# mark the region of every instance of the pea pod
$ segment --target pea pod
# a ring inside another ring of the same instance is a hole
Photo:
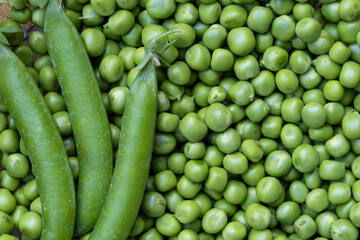
[[[45,240],[50,239],[61,239],[65,240],[72,239],[75,219],[75,188],[71,170],[63,143],[62,139],[49,110],[36,83],[21,60],[8,48],[0,43],[0,94],[4,100],[28,151],[30,159],[34,169],[42,205],[43,224],[44,228],[41,239]]]
[[[74,134],[79,162],[79,179],[77,191],[76,225],[75,230],[75,235],[80,235],[89,231],[95,225],[110,184],[112,171],[112,144],[108,120],[94,72],[82,41],[76,29],[64,11],[60,8],[58,0],[49,0],[45,15],[45,23],[44,27],[48,51],[59,81],[70,116]]]
[[[126,240],[135,220],[141,204],[148,176],[152,154],[155,132],[157,112],[157,79],[155,65],[159,64],[156,53],[167,48],[168,44],[164,37],[173,32],[167,32],[153,39],[145,45],[145,58],[138,66],[140,70],[131,87],[125,106],[122,122],[119,144],[116,159],[116,163],[112,180],[107,197],[99,218],[88,240]]]

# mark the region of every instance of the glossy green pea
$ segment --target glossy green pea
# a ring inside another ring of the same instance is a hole
[[[269,112],[269,108],[267,105],[264,100],[258,99],[256,100],[247,106],[245,111],[246,115],[251,121],[255,122],[259,122],[263,120],[267,115]]]
[[[292,10],[295,3],[295,1],[288,0],[282,1],[284,0],[271,0],[269,4],[269,5],[272,9],[277,15],[282,15],[291,13]]]
[[[136,65],[134,59],[134,54],[136,50],[136,48],[132,47],[126,47],[120,50],[119,46],[116,43],[116,42],[109,40],[107,40],[106,43],[106,48],[105,52],[103,56],[106,57],[110,55],[118,55],[123,61],[124,69],[129,71],[134,68],[135,68]],[[121,79],[123,76],[123,74],[121,74]]]
[[[335,210],[337,215],[338,215],[340,219],[348,219],[349,217],[350,211],[352,207],[356,204],[356,201],[351,197],[350,196],[350,200],[342,204],[336,205],[336,206]]]
[[[51,61],[50,63],[50,59],[48,55],[46,55],[39,57],[34,63],[34,67],[36,71],[40,72],[41,69],[46,66],[52,66]]]
[[[255,229],[260,230],[267,228],[270,223],[271,218],[271,214],[270,210],[266,207],[257,203],[253,203],[248,206],[245,212],[245,217],[247,222],[251,227]]]
[[[304,18],[299,21],[298,22],[295,27],[295,32],[298,37],[305,42],[311,42],[315,41],[318,37],[320,37],[321,30],[321,26],[319,22],[312,18],[307,17],[305,18]]]
[[[308,71],[305,73],[300,75],[299,78],[300,85],[306,89],[312,89],[319,85],[322,79],[322,78],[318,72],[316,71],[314,67],[310,67]]]
[[[280,137],[281,129],[283,124],[283,120],[281,117],[277,116],[269,115],[262,121],[261,128],[262,135],[268,138],[276,139]]]
[[[332,137],[334,132],[332,127],[329,125],[326,124],[321,127],[317,128],[310,128],[308,133],[311,140],[317,141],[324,142],[331,138]]]
[[[224,190],[227,184],[228,180],[228,175],[226,171],[222,168],[216,167],[212,167],[209,169],[209,173],[204,185],[207,189],[215,191],[220,192]]]
[[[146,2],[146,10],[148,11],[149,15],[157,19],[164,19],[170,16],[174,13],[176,8],[175,1],[162,1],[158,2],[158,1],[151,0]]]
[[[167,162],[167,166],[169,170],[176,174],[183,174],[184,172],[185,165],[187,161],[187,159],[183,153],[173,153],[168,157]]]
[[[168,132],[174,132],[178,127],[179,123],[179,119],[178,115],[165,112],[160,112],[157,118],[157,124],[156,126],[159,131]]]
[[[61,136],[65,137],[70,135],[71,133],[72,135],[72,125],[71,125],[69,113],[65,111],[63,111],[55,113],[52,115],[55,123],[61,135]]]
[[[44,23],[45,11],[44,9],[36,8],[32,10],[31,15],[30,21],[36,26],[43,28],[44,27]]]
[[[334,43],[334,41],[333,39],[327,31],[323,30],[321,30],[320,37],[315,40],[315,41],[307,43],[307,46],[310,52],[314,54],[319,55],[328,53],[330,48],[331,48]]]
[[[311,65],[311,60],[308,54],[307,54],[303,51],[301,51],[297,50],[299,51],[294,51],[290,56],[289,61],[289,65],[292,71],[293,71],[298,74],[302,74],[306,73],[309,69]]]
[[[225,239],[232,240],[237,239],[241,240],[244,239],[247,233],[247,232],[246,228],[244,224],[239,222],[229,222],[222,231],[222,235],[224,238]]]
[[[225,41],[227,36],[227,32],[226,28],[219,24],[213,24],[206,30],[202,38],[202,41],[203,43],[208,49],[213,51],[214,50],[222,47]]]
[[[344,116],[341,123],[344,134],[348,139],[356,139],[360,137],[359,133],[360,123],[360,116],[358,112],[352,112],[354,113],[349,113]]]
[[[278,144],[276,140],[267,138],[261,138],[258,140],[262,147],[264,151],[264,155],[265,157],[269,155],[269,154],[277,149],[278,149]]]
[[[349,201],[351,197],[351,190],[348,184],[339,182],[335,182],[330,184],[328,192],[328,196],[330,203],[337,204],[343,204]]]
[[[185,164],[184,169],[184,173],[186,177],[190,180],[194,182],[202,182],[206,179],[208,175],[209,169],[207,165],[204,161],[200,160],[190,160]]]
[[[174,215],[178,220],[180,222],[184,224],[192,222],[200,215],[200,208],[198,204],[195,201],[191,200],[185,200],[179,203],[178,203],[175,209],[175,215]]]
[[[140,12],[137,18],[137,22],[144,28],[149,25],[156,24],[156,25],[159,24],[160,21],[157,19],[156,19],[149,15],[148,11],[146,10],[142,10],[144,11]]]
[[[209,167],[220,167],[222,164],[224,156],[224,153],[221,152],[217,146],[211,145],[209,147],[208,145],[204,158],[203,156],[203,161],[205,161]]]
[[[284,41],[277,39],[275,39],[274,44],[274,45],[282,48],[287,51],[291,51],[292,49],[292,45],[291,41]]]
[[[169,170],[165,170],[160,172],[155,175],[155,185],[158,190],[162,192],[166,192],[176,187],[177,181],[175,176],[174,173]]]
[[[258,75],[251,79],[251,83],[254,88],[256,94],[260,96],[268,96],[274,91],[276,86],[275,83],[275,77],[273,73],[267,70],[262,70]]]
[[[204,71],[210,66],[210,62],[211,58],[209,50],[204,46],[199,44],[196,44],[192,46],[186,51],[185,57],[186,63],[193,69],[199,71]]]
[[[187,95],[183,95],[178,101],[174,101],[172,105],[171,106],[171,113],[176,114],[181,118],[182,118],[187,114],[194,111],[195,109],[195,103],[193,98]]]
[[[250,227],[246,221],[245,216],[245,212],[242,210],[237,210],[239,211],[235,212],[231,219],[231,221],[233,221],[241,223],[245,226],[246,230],[250,230]],[[255,191],[256,193],[256,190]]]
[[[109,103],[110,109],[113,113],[118,114],[122,114],[124,110],[125,106],[125,103],[127,99],[129,94],[129,90],[127,87],[123,86],[124,87],[116,87],[111,89],[109,93]]]
[[[236,125],[236,129],[239,133],[242,140],[248,139],[252,139],[256,140],[260,139],[261,133],[261,128],[259,123],[255,123],[249,120],[250,119],[246,119],[241,121],[237,124]]]
[[[176,146],[176,140],[173,134],[169,133],[162,133],[158,132],[156,133],[155,134],[154,147],[153,151],[157,154],[163,154],[161,155],[167,154],[174,150],[174,149]]]
[[[227,218],[226,213],[222,210],[216,208],[212,208],[206,212],[202,219],[202,227],[205,232],[208,233],[212,234],[220,232],[225,227],[227,222]]]
[[[289,187],[289,195],[291,200],[297,203],[303,203],[306,201],[306,197],[309,192],[309,190],[307,186],[306,186],[304,182],[297,180],[296,180],[292,182]]]
[[[151,228],[147,231],[141,234],[140,238],[138,239],[145,240],[149,240],[155,238],[161,240],[165,239],[164,238],[164,236],[157,231],[155,227]]]
[[[17,205],[13,212],[11,213],[11,217],[13,220],[14,224],[16,228],[19,228],[19,222],[22,216],[27,212],[28,212],[28,209],[25,207],[21,205]]]
[[[296,123],[300,122],[302,118],[301,116],[301,112],[304,106],[304,103],[298,98],[286,98],[281,105],[281,117],[286,121],[292,123]]]
[[[256,191],[256,187],[252,186],[251,186],[247,188],[247,193],[245,199],[241,204],[241,208],[245,211],[251,204],[256,203],[260,203],[260,201],[257,196]],[[250,229],[250,224],[246,221],[245,214],[241,214],[241,216],[237,217],[241,219],[237,219],[244,224],[246,224],[247,228]],[[245,219],[245,221],[241,221],[243,220],[244,217]]]
[[[81,19],[86,25],[91,26],[95,26],[100,24],[104,21],[104,17],[95,11],[91,4],[87,4],[83,6],[82,11],[82,15]]]
[[[92,57],[97,57],[101,55],[105,52],[106,41],[105,36],[101,31],[96,29],[88,28],[81,33],[81,36],[88,54]]]
[[[283,68],[287,64],[288,60],[289,57],[287,52],[282,48],[277,46],[273,46],[266,49],[263,55],[263,59],[259,63],[264,66],[268,69],[272,71],[278,71]]]
[[[359,227],[360,223],[359,222],[359,206],[360,204],[356,203],[358,204],[356,204],[351,208],[350,212],[349,217],[352,223],[357,227]]]
[[[251,84],[251,83],[244,81],[238,81],[238,82],[232,85],[229,92],[229,95],[232,101],[237,104],[241,106],[244,106],[248,104],[253,100],[255,96],[255,92],[254,88]]]
[[[216,208],[220,209],[224,211],[228,217],[230,217],[235,213],[237,209],[235,204],[232,204],[225,200],[225,198],[220,198],[222,199],[217,200],[214,205],[214,208]]]
[[[325,143],[326,149],[332,157],[340,157],[345,155],[350,149],[350,144],[343,134],[336,134]]]
[[[248,161],[244,154],[243,154],[240,152],[234,152],[236,153],[226,154],[223,160],[223,165],[226,170],[231,173],[236,174],[241,174],[245,173],[248,169]]]
[[[322,14],[325,18],[331,22],[338,23],[341,19],[338,12],[339,5],[340,3],[336,1],[334,2],[322,4],[321,9]]]
[[[334,213],[329,211],[326,211],[321,213],[316,217],[315,221],[317,225],[317,230],[319,234],[320,235],[326,238],[331,238],[331,227],[333,223],[337,220],[338,220],[338,216]]]
[[[356,93],[354,90],[355,89],[348,88],[344,88],[344,95],[340,102],[343,106],[350,106],[348,105],[352,104],[354,98]]]
[[[227,71],[233,66],[234,62],[234,57],[232,53],[229,50],[225,49],[217,48],[219,49],[215,49],[212,54],[210,66],[215,71]]]
[[[339,81],[335,80],[331,80],[326,82],[323,88],[324,96],[327,100],[332,101],[340,101],[342,98],[344,94],[344,88],[342,84]]]
[[[230,4],[222,9],[220,17],[220,21],[221,25],[222,25],[229,30],[235,28],[241,27],[246,23],[247,17],[247,13],[246,9],[242,6],[240,5]]]
[[[340,123],[342,121],[344,114],[344,108],[340,103],[334,102],[330,102],[325,105],[324,106],[327,116],[327,123],[333,125]]]
[[[32,200],[33,200],[39,196],[39,194],[37,184],[35,179],[32,180],[28,182],[24,185],[24,194],[27,199]]]
[[[181,61],[178,61],[174,63],[168,68],[167,73],[169,80],[173,82],[174,84],[183,85],[188,84],[186,83],[190,82],[191,75],[191,71],[189,67],[186,63]]]
[[[160,89],[166,94],[170,101],[171,99],[172,101],[181,99],[181,97],[184,93],[184,86],[175,84],[168,80],[164,80],[160,85]],[[131,72],[130,70],[130,72],[129,75]]]
[[[240,148],[241,140],[239,133],[233,128],[229,128],[222,132],[217,134],[216,139],[216,144],[219,149],[224,153],[228,154],[232,153],[236,151]]]
[[[353,21],[357,19],[360,15],[360,11],[358,10],[359,6],[359,2],[355,0],[345,0],[347,1],[340,2],[339,9],[338,7],[339,15],[342,19],[343,19],[347,21]]]
[[[283,41],[288,41],[292,39],[294,37],[295,33],[295,26],[296,26],[294,22],[289,16],[285,15],[282,15],[278,17],[273,20],[271,28],[271,33],[275,38],[280,40]]]
[[[37,31],[35,31],[31,33],[29,37],[29,44],[32,49],[33,50],[37,53],[43,55],[47,53],[47,49],[46,45],[45,36],[43,32]]]
[[[301,113],[302,119],[307,126],[311,128],[318,128],[324,125],[326,121],[326,117],[327,117],[325,108],[320,104],[316,102],[310,102],[304,106]]]
[[[316,232],[317,231],[317,227],[315,222],[310,216],[306,215],[302,215],[295,221],[294,226],[294,228],[297,235],[303,239],[306,239],[313,236]]]
[[[16,178],[22,178],[26,176],[29,172],[29,169],[30,165],[28,159],[23,155],[19,153],[13,153],[8,156],[5,161],[3,167],[5,167],[9,175]]]
[[[192,3],[186,2],[187,3],[182,3],[178,4],[174,14],[175,21],[179,23],[185,23],[191,25],[192,25],[197,21],[198,17],[198,10]]]
[[[198,76],[201,81],[208,85],[213,86],[218,85],[221,79],[223,73],[221,72],[214,71],[213,69],[209,68],[203,71],[198,72]]]
[[[192,200],[195,201],[200,208],[200,215],[198,216],[202,217],[212,206],[212,203],[210,197],[204,193],[202,192],[201,192],[195,196]]]
[[[210,27],[208,24],[205,24],[200,21],[198,21],[193,25],[191,26],[194,28],[196,35],[197,38],[201,39],[206,30]]]
[[[356,36],[357,34],[360,30],[360,20],[357,19],[353,21],[345,21],[343,20],[338,23],[338,27],[337,25],[340,40],[345,43],[350,44],[356,43]]]
[[[198,8],[199,13],[199,17],[200,21],[206,24],[212,24],[216,22],[220,16],[221,12],[221,5],[216,1],[213,2],[208,4],[201,3]]]
[[[327,191],[321,188],[316,188],[309,192],[306,197],[306,205],[310,210],[319,213],[317,212],[321,212],[327,208],[329,204],[328,195]]]
[[[13,230],[15,226],[13,220],[7,213],[0,211],[0,221],[2,228],[0,229],[0,233],[1,235],[6,234],[10,234]]]
[[[263,164],[259,162],[255,163],[252,163],[248,165],[248,169],[243,175],[242,173],[242,178],[245,183],[251,186],[256,186],[259,181],[264,177],[265,177],[265,170]]]
[[[184,200],[182,196],[180,195],[176,189],[172,189],[174,190],[169,191],[164,194],[164,196],[166,200],[166,208],[169,209],[170,212],[174,213],[175,211],[176,205]]]
[[[207,100],[209,104],[218,103],[219,103],[223,102],[226,98],[227,94],[225,89],[219,86],[214,86],[216,87],[212,87],[208,95],[208,96]]]
[[[229,109],[224,105],[220,103],[214,103],[209,106],[205,113],[205,122],[208,127],[212,130],[217,132],[221,132],[228,128],[232,122],[232,115]]]
[[[254,49],[256,44],[256,40],[254,35],[252,31],[248,28],[244,27],[238,27],[240,28],[235,28],[231,30],[228,34],[227,38],[227,42],[230,49],[233,53],[240,56],[244,56],[248,54]]]
[[[176,42],[173,45],[179,48],[186,48],[191,46],[195,40],[196,36],[196,32],[195,31],[189,24],[183,23],[177,23],[170,27],[171,30],[176,30],[180,32],[176,33],[173,34],[168,38],[171,40],[175,40],[176,38]]]
[[[264,152],[260,144],[257,140],[251,139],[246,139],[242,142],[241,147],[243,153],[247,158],[248,159],[253,162],[259,162],[262,158],[264,154]]]
[[[125,68],[123,59],[115,55],[107,55],[101,62],[99,68],[99,70],[101,78],[110,83],[116,82],[120,80],[122,77],[124,72],[124,68]]]
[[[300,128],[294,124],[290,123],[286,123],[281,130],[280,137],[280,138],[282,142],[286,148],[295,148],[301,144],[303,140],[303,135]]]
[[[256,187],[257,197],[258,195],[259,200],[265,203],[271,203],[273,202],[280,197],[281,191],[281,184],[276,178],[272,177],[263,177],[258,183]]]
[[[255,48],[258,53],[264,53],[266,49],[271,48],[269,47],[273,46],[274,41],[274,37],[272,36],[271,32],[267,32],[265,33],[261,33],[263,34],[257,33],[255,37],[256,37],[256,46]]]
[[[224,196],[224,198],[228,203],[235,204],[240,204],[244,201],[247,191],[246,185],[243,182],[235,180],[230,180],[227,185],[223,192]]]
[[[197,105],[201,107],[205,107],[205,106],[209,105],[208,100],[208,96],[211,90],[211,87],[201,82],[199,82],[195,84],[192,90],[192,94],[195,98],[194,100]]]
[[[307,44],[298,37],[296,35],[291,41],[292,47],[295,49],[302,50],[307,48]]]
[[[219,86],[222,87],[224,90],[225,88],[226,94],[226,99],[227,101],[231,101],[229,94],[229,93],[231,86],[233,86],[238,80],[236,78],[232,77],[225,77],[220,81]],[[231,105],[233,104],[229,104],[228,107]]]
[[[0,211],[3,212],[10,214],[16,207],[16,199],[10,191],[4,188],[3,188],[1,189],[0,190]]]
[[[249,13],[247,20],[247,24],[249,28],[253,31],[260,33],[264,33],[267,32],[271,24],[271,22],[273,18],[273,14],[271,10],[265,7],[259,6],[255,6]]]
[[[16,202],[21,205],[26,206],[30,205],[31,201],[32,200],[27,199],[24,193],[24,185],[20,185],[15,191],[13,194],[16,199]]]
[[[9,190],[10,191],[15,191],[18,187],[20,183],[20,179],[10,176],[6,170],[2,170],[0,173],[1,176],[0,181],[0,185],[4,188]]]
[[[25,65],[28,65],[32,63],[33,61],[34,55],[33,51],[29,46],[25,45],[19,45],[13,49],[14,53],[22,60]]]
[[[278,115],[278,117],[281,113],[281,106],[284,99],[284,95],[279,92],[274,92],[268,96],[264,98],[265,103],[266,102],[270,109],[269,113],[273,115]]]
[[[40,85],[46,92],[57,91],[59,87],[59,85],[57,81],[57,79],[54,68],[51,66],[45,66],[40,70],[39,75],[39,83]]]
[[[260,71],[260,68],[257,59],[252,55],[245,55],[247,56],[237,58],[235,61],[234,66],[234,70],[236,75],[239,80],[247,80],[254,77],[258,75]]]
[[[299,81],[297,75],[292,71],[288,69],[282,69],[276,73],[275,78],[276,85],[279,90],[283,93],[291,93],[295,91],[298,87],[299,85]]]
[[[6,129],[0,133],[0,150],[3,152],[9,153],[13,153],[17,151],[19,148],[19,141],[20,139],[18,134],[15,130],[11,129]]]
[[[360,65],[357,63],[352,61],[348,61],[342,66],[339,78],[340,83],[345,87],[349,88],[353,88],[357,86],[360,80]]]
[[[157,217],[156,224],[156,228],[159,232],[160,233],[165,236],[170,237],[176,236],[181,230],[181,223],[172,215],[168,213],[165,213],[165,214],[158,218]]]
[[[296,20],[298,21],[302,19],[307,17],[311,18],[314,17],[315,11],[314,7],[311,4],[307,3],[298,3],[294,5],[293,10],[293,15],[295,19]]]
[[[277,209],[276,210],[276,220],[280,222],[278,223],[289,225],[289,224],[293,224],[299,216],[300,216],[301,212],[299,205],[297,203],[290,201],[286,201],[279,205]]]
[[[122,38],[123,42],[132,47],[140,47],[141,45],[141,41],[142,31],[143,29],[139,24],[135,23],[131,29],[126,33],[122,35]]]
[[[265,165],[265,170],[267,174],[273,177],[280,177],[284,176],[289,173],[290,170],[292,166],[292,160],[290,154],[285,151],[281,150],[277,150],[270,153],[265,160],[264,167]]]
[[[313,146],[308,144],[302,144],[297,147],[294,150],[292,154],[292,159],[294,167],[299,171],[303,173],[305,173],[309,172],[313,170],[318,166],[319,162],[319,158]]]
[[[180,195],[185,198],[192,198],[196,196],[199,192],[201,190],[202,184],[200,183],[194,182],[189,179],[184,175],[183,175],[178,182],[176,188]]]

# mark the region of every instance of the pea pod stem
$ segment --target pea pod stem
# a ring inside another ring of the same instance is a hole
[[[51,114],[36,83],[31,76],[26,67],[16,55],[8,48],[0,43],[0,95],[4,100],[28,151],[31,162],[33,166],[42,205],[43,229],[41,240],[52,240],[57,239],[68,240],[72,239],[75,219],[75,192],[74,181],[64,145],[60,134],[55,124]]]
[[[79,179],[77,191],[76,225],[75,230],[75,235],[80,235],[90,231],[95,224],[97,220],[110,184],[113,164],[112,159],[112,145],[109,124],[106,111],[91,63],[79,34],[71,21],[60,6],[58,0],[49,0],[45,13],[45,22],[44,27],[48,51],[59,81],[69,113],[74,135],[79,161]]]

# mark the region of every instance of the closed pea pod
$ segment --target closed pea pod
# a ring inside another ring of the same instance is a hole
[[[55,0],[51,0],[46,8],[45,21],[45,34],[51,59],[53,63],[61,86],[64,94],[64,99],[69,111],[76,144],[77,151],[80,163],[79,182],[77,192],[77,220],[75,234],[81,234],[87,232],[93,227],[98,217],[109,186],[112,169],[112,145],[109,127],[105,109],[101,97],[100,91],[97,85],[96,78],[81,39],[75,28],[62,10],[59,10],[59,3]],[[62,28],[55,27],[60,23],[62,24]],[[100,141],[97,136],[102,136]],[[82,90],[87,88],[87,92]],[[76,74],[77,78],[72,77]]]
[[[52,239],[56,238],[67,239],[71,239],[75,220],[75,190],[71,171],[59,132],[57,130],[50,113],[37,86],[19,59],[4,46],[0,45],[1,56],[0,61],[2,75],[1,80],[1,96],[6,99],[7,106],[15,121],[24,142],[30,154],[30,159],[35,167],[35,174],[37,178],[39,190],[42,201],[45,206],[43,210],[44,231],[42,237],[44,239]],[[21,97],[16,97],[21,89]]]

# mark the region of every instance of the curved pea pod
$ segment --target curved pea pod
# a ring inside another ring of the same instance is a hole
[[[34,171],[42,204],[43,230],[41,239],[45,240],[50,239],[59,239],[68,240],[72,239],[75,219],[75,188],[71,170],[61,136],[57,128],[50,112],[36,83],[21,60],[8,48],[0,43],[0,95],[3,98],[20,134],[21,138],[26,146]]]
[[[45,23],[44,27],[48,50],[52,62],[68,109],[75,139],[77,152],[79,160],[79,179],[77,191],[76,224],[75,231],[75,235],[80,235],[90,231],[95,224],[98,218],[110,184],[112,171],[112,145],[109,124],[104,104],[103,104],[100,90],[97,84],[96,78],[88,56],[79,34],[74,26],[63,10],[59,6],[58,0],[49,0],[45,14]]]

